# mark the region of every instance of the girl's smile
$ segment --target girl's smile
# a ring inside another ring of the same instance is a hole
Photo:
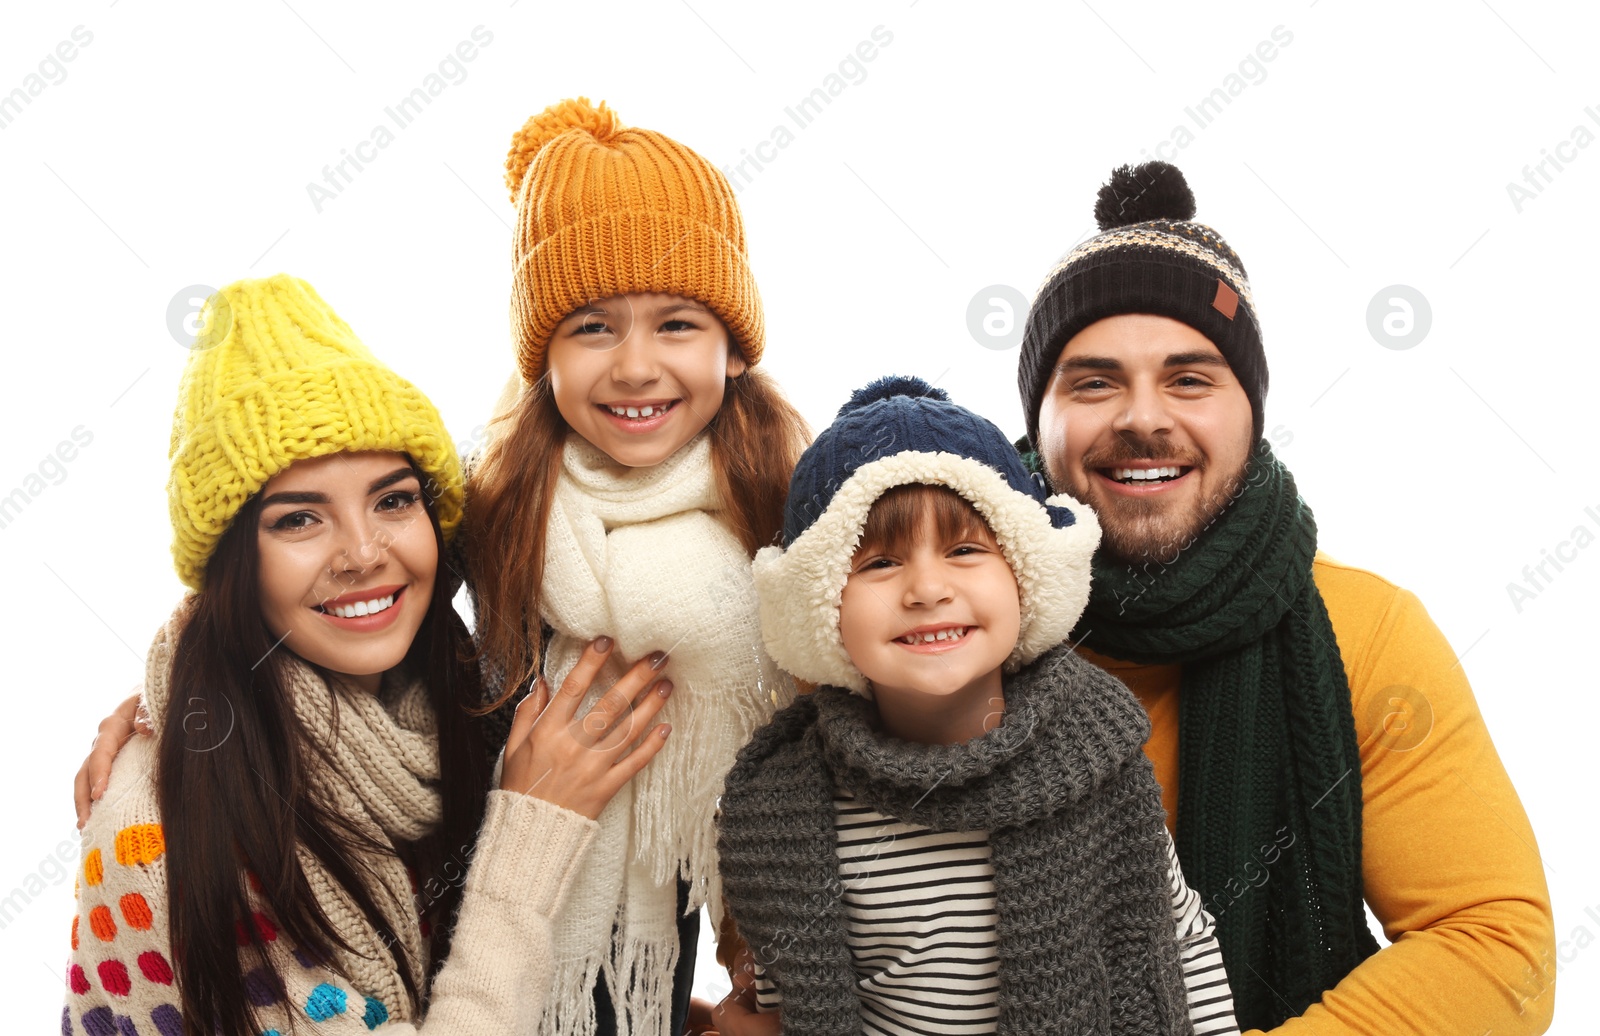
[[[721,321],[704,304],[688,297],[655,293],[632,293],[592,302],[566,316],[553,334],[547,355],[548,375],[556,406],[568,426],[623,467],[645,467],[661,463],[705,429],[722,405],[727,379],[742,375],[746,364]]]

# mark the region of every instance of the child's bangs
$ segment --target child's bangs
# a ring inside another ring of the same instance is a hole
[[[915,543],[925,520],[931,520],[934,533],[943,542],[951,542],[977,535],[993,536],[987,523],[971,503],[947,486],[930,484],[914,483],[894,487],[880,496],[869,511],[861,535],[858,551],[870,550],[898,554],[907,552]]]

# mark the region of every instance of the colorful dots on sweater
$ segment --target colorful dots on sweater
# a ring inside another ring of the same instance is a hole
[[[322,1022],[344,1012],[347,1006],[347,997],[344,991],[333,985],[323,983],[314,988],[309,995],[304,1006],[307,1015],[315,1022]]]
[[[102,961],[96,968],[102,985],[108,994],[119,997],[127,997],[131,991],[131,984],[126,967],[121,962],[114,960]]]
[[[183,1029],[181,1015],[177,1008],[169,1004],[162,1004],[154,1009],[151,1014],[151,1019],[161,1036],[183,1036]]]
[[[118,1036],[111,1008],[102,1005],[84,1013],[81,1019],[82,1027],[89,1036]]]
[[[62,1036],[73,1036],[73,1027],[71,1017],[71,1008],[63,1006],[63,1011],[61,1028]]]
[[[258,911],[252,914],[251,920],[257,937],[262,943],[271,943],[277,939],[277,930],[270,920],[262,913]],[[236,938],[239,946],[243,947],[249,945],[251,941],[251,933],[250,928],[244,920],[236,921]]]
[[[384,1005],[378,1000],[369,996],[365,998],[365,1005],[364,1022],[369,1030],[373,1030],[380,1024],[388,1020],[388,1012]]]
[[[174,974],[168,962],[160,952],[153,950],[142,953],[138,958],[137,962],[141,972],[148,981],[163,985],[172,985]]]
[[[110,942],[115,938],[117,927],[107,906],[101,905],[95,907],[90,913],[90,927],[95,936],[103,942]]]
[[[100,849],[94,848],[86,855],[84,863],[84,880],[91,887],[100,885],[104,877],[104,869]]]
[[[80,965],[74,964],[69,967],[68,976],[69,986],[73,993],[80,995],[87,993],[91,987],[87,977]]]
[[[162,825],[156,824],[140,824],[127,827],[117,833],[114,846],[117,862],[125,866],[140,866],[152,863],[164,855],[165,847]]]
[[[264,967],[258,967],[244,975],[244,984],[247,997],[254,1006],[261,1007],[270,1006],[283,998],[283,989],[281,983],[274,974]]]
[[[75,952],[79,947],[79,931],[80,917],[74,914],[71,925],[71,947]]]
[[[153,921],[152,911],[142,894],[135,892],[123,895],[118,903],[125,921],[131,928],[141,931],[147,931],[151,929]]]

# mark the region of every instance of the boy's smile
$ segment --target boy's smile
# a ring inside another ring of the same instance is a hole
[[[945,623],[927,625],[913,630],[895,641],[910,650],[920,653],[935,653],[953,649],[965,643],[966,635],[977,627]]]
[[[857,552],[842,593],[839,618],[841,639],[852,662],[871,683],[878,708],[888,731],[903,739],[954,743],[984,732],[984,719],[1002,712],[1001,667],[1016,646],[1020,628],[1020,598],[1016,580],[992,533],[980,521],[954,535],[941,535],[934,517],[925,513],[907,544],[866,544]]]

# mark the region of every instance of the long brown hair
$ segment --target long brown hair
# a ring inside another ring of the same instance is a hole
[[[503,424],[467,477],[468,505],[462,531],[468,581],[476,614],[479,657],[489,685],[503,679],[492,708],[504,703],[540,669],[542,644],[539,607],[543,576],[545,534],[568,426],[557,408],[547,374],[525,390],[496,422]],[[811,435],[805,421],[766,374],[752,367],[726,382],[722,405],[709,423],[712,462],[724,520],[752,558],[759,547],[778,542],[789,479]]]
[[[397,851],[360,836],[310,791],[308,779],[321,751],[294,712],[288,689],[288,652],[278,650],[261,614],[258,538],[259,492],[236,515],[207,564],[204,589],[188,602],[188,618],[174,648],[169,700],[158,743],[158,799],[165,833],[171,941],[185,1033],[251,1036],[260,1031],[251,1005],[263,988],[283,989],[251,912],[245,881],[256,888],[274,925],[311,956],[328,961],[333,947],[351,949],[346,937],[318,907],[296,854],[303,847],[344,888],[387,945],[414,1005],[426,1000],[427,990],[415,988],[406,954],[374,898],[369,854]],[[418,907],[432,927],[429,950],[435,969],[446,956],[461,895],[460,873],[482,819],[490,779],[481,726],[467,711],[483,697],[469,633],[452,606],[442,534],[425,474],[417,471],[442,564],[427,612],[403,664],[425,680],[438,725],[443,819],[433,835],[399,848],[418,873]],[[245,939],[262,972],[241,966],[239,945]]]

